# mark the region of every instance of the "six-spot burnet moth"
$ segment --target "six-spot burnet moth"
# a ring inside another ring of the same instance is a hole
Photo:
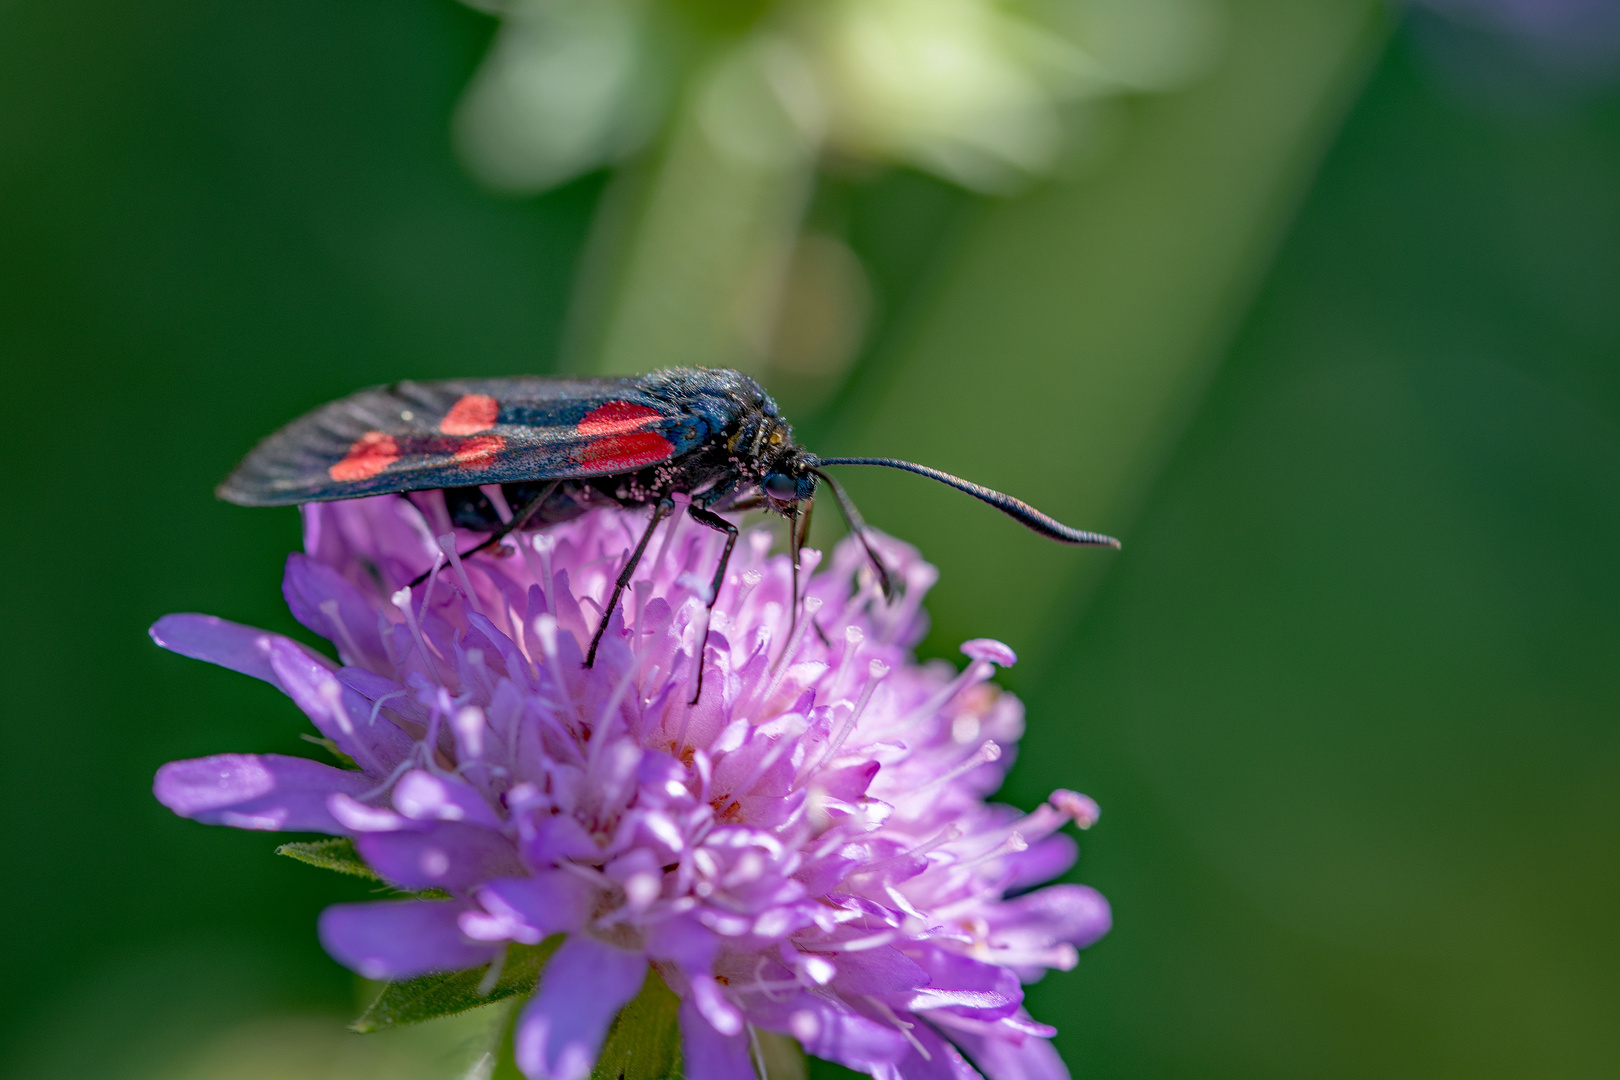
[[[658,525],[675,510],[674,495],[687,495],[689,517],[727,537],[707,598],[711,608],[720,589],[739,529],[718,513],[762,508],[786,516],[795,571],[818,481],[826,482],[849,525],[865,546],[886,595],[890,592],[888,573],[866,538],[864,520],[825,466],[876,465],[928,476],[992,505],[1041,535],[1068,544],[1119,547],[1117,539],[1068,527],[1014,498],[923,465],[889,458],[819,458],[796,444],[775,403],[752,378],[732,370],[677,368],[624,378],[521,377],[400,383],[361,391],[320,407],[262,441],[218,488],[219,497],[240,505],[273,506],[442,489],[454,524],[492,535],[462,556],[490,547],[514,530],[541,528],[604,506],[653,506],[651,520],[618,576],[585,658],[586,667],[593,665],[599,642]],[[480,489],[500,484],[503,507]],[[703,664],[699,663],[693,700],[701,696]]]

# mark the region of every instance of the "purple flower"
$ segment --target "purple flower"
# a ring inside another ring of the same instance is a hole
[[[919,603],[936,574],[909,546],[874,537],[905,592],[885,605],[858,545],[845,543],[807,583],[798,621],[790,617],[791,569],[763,530],[745,536],[711,616],[702,699],[689,706],[718,536],[675,517],[652,548],[589,670],[581,657],[643,515],[602,511],[467,560],[446,556],[473,540],[452,530],[438,496],[372,498],[305,508],[306,553],[290,556],[283,591],[297,619],[338,648],[341,666],[288,639],[200,615],[169,615],[152,629],[161,645],[277,684],[359,770],[270,755],[224,755],[163,766],[155,795],[175,812],[207,823],[349,835],[372,869],[403,890],[441,889],[451,897],[333,905],[320,917],[320,940],[337,960],[371,978],[401,979],[497,962],[508,945],[566,934],[516,1025],[516,1062],[534,1080],[588,1077],[612,1018],[641,988],[650,963],[678,995],[687,1073],[710,1080],[751,1079],[749,1025],[795,1037],[808,1052],[880,1078],[1052,1080],[1068,1073],[1047,1040],[1055,1032],[1023,1011],[1021,984],[1063,968],[1110,927],[1108,904],[1091,888],[1061,884],[1007,898],[1066,870],[1077,851],[1060,826],[1096,819],[1091,799],[1061,790],[1031,814],[984,801],[1000,786],[1023,726],[1021,705],[987,681],[1014,653],[998,641],[968,641],[966,669],[915,662],[909,651],[925,626]],[[431,566],[436,571],[416,589],[401,587]]]

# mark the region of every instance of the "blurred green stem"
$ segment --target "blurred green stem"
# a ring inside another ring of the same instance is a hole
[[[575,296],[565,368],[626,374],[679,364],[718,365],[758,371],[762,365],[784,278],[812,184],[821,126],[819,103],[802,59],[789,43],[762,34],[717,56],[693,82],[664,150],[649,174],[621,174],[598,213],[585,269]]]
[[[1208,77],[1182,91],[1137,99],[1113,154],[1088,174],[990,207],[964,240],[937,291],[863,386],[824,443],[823,452],[888,454],[923,461],[1013,493],[1074,524],[1120,536],[1131,549],[1131,519],[1218,363],[1306,186],[1387,31],[1382,6],[1369,0],[1232,0],[1225,55]],[[939,648],[981,633],[1007,640],[1027,655],[1022,674],[1052,658],[1043,628],[1075,617],[1115,555],[1073,551],[1035,537],[933,485],[855,471],[847,481],[875,527],[900,522],[941,569],[943,586],[928,598]]]

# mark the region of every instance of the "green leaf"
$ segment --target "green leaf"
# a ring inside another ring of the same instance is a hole
[[[282,844],[275,849],[277,854],[289,857],[311,865],[349,875],[378,880],[383,880],[364,861],[356,850],[352,840],[346,836],[325,840]]]
[[[760,1074],[772,1080],[806,1080],[808,1073],[807,1058],[799,1043],[793,1037],[756,1028],[754,1032],[756,1052],[764,1067]]]
[[[354,1031],[367,1033],[455,1014],[494,1003],[532,990],[537,983],[541,969],[563,939],[561,935],[555,935],[535,946],[512,944],[506,950],[504,963],[492,987],[485,985],[490,966],[449,973],[428,975],[415,979],[387,984],[376,1000],[350,1027]]]
[[[323,747],[347,769],[358,769],[359,765],[351,756],[343,752],[332,738],[318,736],[302,733],[300,738],[315,745]]]
[[[622,1009],[610,1028],[604,1047],[592,1075],[593,1080],[677,1080],[682,1074],[678,1017],[679,1000],[654,969],[650,969],[639,995]]]

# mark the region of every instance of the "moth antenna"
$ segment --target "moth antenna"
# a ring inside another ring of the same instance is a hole
[[[1120,542],[1112,537],[1067,526],[1016,498],[936,469],[903,460],[884,458],[821,458],[818,465],[868,465],[885,467],[913,473],[933,479],[970,495],[1000,510],[1035,532],[1051,539],[1070,544],[1119,548]],[[833,485],[834,493],[842,498],[837,486]]]
[[[867,535],[867,527],[860,513],[841,486],[833,477],[816,468],[809,470],[830,487],[837,504],[850,529],[859,539],[879,577],[880,586],[886,601],[893,599],[892,581],[885,565],[872,546]]]

